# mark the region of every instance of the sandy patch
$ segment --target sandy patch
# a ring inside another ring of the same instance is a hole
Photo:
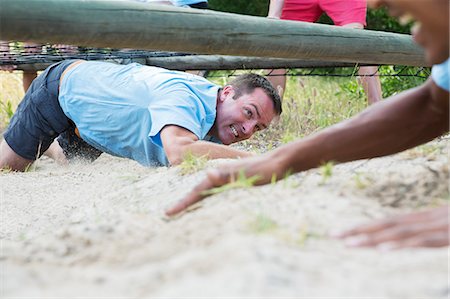
[[[327,234],[331,229],[342,228],[372,219],[423,208],[448,202],[448,140],[442,140],[398,155],[335,166],[331,177],[325,181],[319,170],[308,171],[272,185],[242,190],[234,190],[211,197],[201,207],[175,220],[167,221],[162,218],[163,209],[182,198],[205,175],[204,171],[191,175],[182,176],[177,168],[144,168],[131,161],[105,155],[91,165],[80,164],[60,167],[45,159],[39,161],[35,171],[24,173],[0,173],[1,217],[1,262],[2,297],[51,297],[55,298],[92,297],[283,297],[307,298],[320,297],[447,298],[449,291],[448,278],[448,248],[406,250],[383,253],[372,249],[348,249],[339,241],[328,238]],[[209,162],[210,167],[219,162]]]

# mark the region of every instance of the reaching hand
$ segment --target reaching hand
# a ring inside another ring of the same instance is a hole
[[[335,237],[345,239],[345,243],[349,246],[354,247],[377,247],[383,250],[395,249],[409,247],[439,247],[449,245],[449,206],[445,206],[422,212],[398,216],[353,228],[344,232],[332,234]]]
[[[166,211],[166,216],[173,216],[183,211],[192,205],[202,200],[211,194],[207,192],[213,189],[235,181],[238,177],[240,173],[245,175],[246,178],[254,177],[256,178],[253,183],[257,185],[267,184],[273,180],[284,178],[285,172],[284,167],[279,163],[277,159],[272,158],[268,155],[259,156],[245,159],[240,161],[228,164],[208,172],[206,179],[199,184],[185,197],[178,203]]]

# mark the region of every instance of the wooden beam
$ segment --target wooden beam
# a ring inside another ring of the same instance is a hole
[[[355,63],[334,62],[307,60],[282,59],[276,58],[247,57],[237,56],[203,55],[191,55],[187,56],[155,57],[148,57],[146,60],[146,64],[176,70],[224,70],[247,69],[258,69],[303,68],[326,67],[354,67]]]
[[[351,29],[333,26],[270,19],[209,11],[162,6],[124,0],[0,0],[0,40],[31,41],[41,43],[70,44],[93,47],[127,48],[225,55],[266,57],[358,63],[379,64],[393,64],[417,66],[426,66],[422,49],[414,44],[410,36],[390,33]]]
[[[355,67],[356,63],[332,62],[322,61],[285,59],[254,57],[231,56],[209,55],[184,55],[182,56],[158,57],[137,58],[125,59],[131,62],[136,62],[147,65],[161,67],[174,70],[225,70],[248,69],[255,69],[304,68],[327,67]],[[34,70],[38,71],[43,70],[53,63],[48,63],[26,63],[17,65],[17,70],[25,70],[29,71]],[[120,58],[112,60],[119,62]],[[83,59],[82,54],[79,59]],[[76,57],[74,54],[72,58]]]

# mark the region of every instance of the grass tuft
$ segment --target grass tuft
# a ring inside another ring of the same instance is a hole
[[[206,155],[204,156],[196,156],[192,154],[192,152],[188,151],[184,157],[183,162],[178,165],[179,173],[182,175],[186,175],[194,173],[199,171],[205,168],[208,160]]]
[[[254,220],[249,223],[249,228],[251,232],[259,234],[264,233],[270,232],[278,228],[278,225],[274,220],[267,216],[263,214],[258,214]]]
[[[238,177],[231,182],[222,186],[218,187],[202,192],[202,195],[207,195],[205,196],[221,193],[229,190],[241,188],[249,188],[255,185],[256,182],[260,179],[259,175],[252,176],[247,178],[244,172],[244,170],[241,170],[238,175]]]
[[[334,163],[331,161],[328,162],[324,164],[320,167],[320,171],[322,176],[322,184],[326,183],[332,176],[333,175],[333,171]]]

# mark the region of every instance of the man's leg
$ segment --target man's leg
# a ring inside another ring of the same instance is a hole
[[[8,168],[18,171],[24,171],[32,162],[40,157],[50,146],[55,138],[70,127],[69,120],[60,107],[58,99],[59,89],[59,80],[63,72],[73,61],[68,60],[50,66],[39,76],[34,80],[25,95],[12,118],[8,127],[4,134],[4,140],[0,147],[0,168]]]
[[[371,66],[365,67],[360,67],[358,74],[360,75],[359,80],[362,85],[365,92],[368,100],[368,104],[370,105],[381,100],[382,98],[381,84],[378,76],[377,67]],[[351,23],[341,26],[344,27],[358,29],[362,29],[364,28],[363,24],[359,23]]]
[[[54,160],[60,165],[67,165],[70,163],[69,162],[62,148],[57,140],[54,140],[50,146],[44,154]]]
[[[48,154],[59,163],[69,163],[75,161],[94,162],[103,152],[99,150],[90,145],[81,138],[76,127],[72,124],[70,128],[60,134],[50,147],[50,151]]]
[[[0,170],[3,169],[7,169],[15,171],[25,171],[34,161],[23,158],[15,153],[7,143],[5,140],[2,140],[0,144]]]

